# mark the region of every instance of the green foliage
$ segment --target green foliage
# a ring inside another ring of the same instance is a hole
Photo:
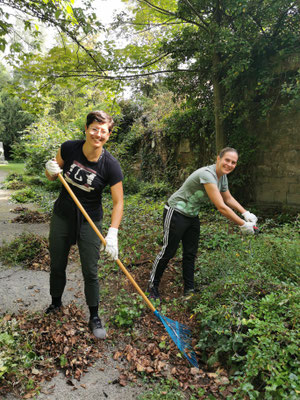
[[[68,33],[70,36],[77,31],[84,30],[86,34],[91,28],[92,17],[89,9],[91,5],[89,1],[86,1],[87,13],[84,20],[83,16],[84,12],[81,8],[72,9],[73,0],[44,0],[40,2],[33,2],[29,0],[11,0],[5,10],[1,10],[2,28],[0,34],[0,51],[4,51],[10,44],[10,56],[8,59],[13,61],[14,57],[22,59],[23,53],[26,49],[26,41],[23,41],[25,34],[29,32],[30,38],[31,46],[29,47],[31,51],[39,49],[39,40],[40,34],[39,25],[39,21],[47,22],[48,24]],[[21,31],[18,30],[15,23],[11,24],[11,15],[15,15],[16,10],[22,13],[23,26]],[[18,41],[14,40],[11,44],[9,39],[9,35],[17,37]],[[27,56],[29,52],[27,48]]]
[[[119,234],[119,241],[120,257],[124,262],[125,264],[134,264],[136,260],[146,259],[147,260],[151,260],[156,256],[156,252],[162,240],[162,214],[165,201],[159,200],[154,201],[154,200],[138,195],[125,196],[125,212],[122,221],[122,228]],[[105,208],[110,209],[110,205]]]
[[[240,236],[233,234],[219,246],[210,247],[211,238],[204,235],[197,263],[200,269],[196,273],[196,280],[201,290],[193,304],[198,323],[198,346],[203,356],[203,360],[212,365],[218,361],[231,368],[234,373],[232,377],[239,385],[233,398],[239,399],[246,395],[253,399],[260,398],[263,392],[265,399],[296,399],[299,388],[298,374],[299,364],[297,357],[299,334],[299,276],[300,268],[299,223],[297,219],[295,222],[276,228],[261,227],[265,233],[255,238],[246,238],[241,240]]]
[[[214,155],[216,149],[215,138],[222,144],[238,148],[241,154],[239,174],[232,176],[232,191],[241,198],[250,192],[243,189],[250,186],[258,139],[256,122],[264,120],[279,109],[296,110],[299,102],[299,46],[298,29],[300,20],[299,5],[288,0],[281,0],[271,3],[265,1],[257,2],[250,0],[240,2],[228,0],[222,2],[212,0],[199,2],[176,1],[170,2],[152,1],[151,4],[145,2],[134,10],[134,30],[139,33],[140,42],[135,38],[138,48],[131,49],[128,55],[136,69],[138,52],[141,60],[140,69],[145,65],[153,70],[168,70],[167,78],[168,86],[174,96],[183,106],[179,113],[165,113],[169,123],[162,128],[167,135],[168,141],[165,147],[170,155],[176,158],[176,146],[182,137],[188,137],[196,156],[188,163],[200,161],[200,165],[205,165],[206,159]],[[165,173],[175,171],[167,171],[165,163],[156,160],[155,165],[161,165]],[[143,21],[149,26],[146,36]],[[151,144],[153,135],[146,140]],[[146,154],[152,154],[148,146]],[[159,36],[157,32],[158,23],[160,27]],[[150,171],[151,164],[145,168]]]
[[[19,98],[8,93],[4,89],[0,93],[0,139],[3,143],[6,146],[10,149],[13,144],[14,143],[19,141],[23,131],[26,127],[32,123],[34,119],[33,115],[32,115],[23,109],[21,100]]]
[[[16,202],[21,203],[28,203],[33,202],[38,200],[38,196],[36,192],[31,188],[27,186],[23,188],[24,189],[17,190],[11,195],[11,199]]]
[[[11,173],[15,173],[19,175],[23,174],[24,172],[24,164],[22,163],[12,163],[10,162],[7,164],[0,165],[0,170],[7,171],[5,172]]]
[[[14,173],[10,173],[5,179],[4,183],[4,187],[8,189],[15,190],[17,190],[22,189],[26,187],[26,185],[23,181],[23,176],[22,174]]]
[[[132,327],[137,319],[141,316],[143,312],[146,307],[141,301],[137,293],[133,293],[129,294],[125,289],[121,289],[115,300],[116,307],[113,314],[110,319],[116,326],[121,327]]]
[[[167,196],[171,194],[171,189],[170,185],[164,182],[155,182],[153,183],[143,183],[140,188],[139,192],[141,196],[148,197],[149,197],[155,200],[164,198],[166,200]]]
[[[201,227],[201,249],[212,250],[225,250],[232,245],[231,239],[228,235],[227,227],[223,223],[211,225],[207,224]]]
[[[177,380],[173,379],[161,379],[159,384],[155,384],[155,385],[151,390],[144,393],[138,396],[137,400],[182,400],[186,399],[185,395],[182,393],[181,389]]]
[[[31,125],[25,132],[21,139],[20,143],[13,146],[13,152],[15,159],[25,159],[25,161],[27,172],[38,174],[44,173],[45,163],[50,159],[56,156],[56,154],[61,145],[64,141],[80,137],[81,133],[78,129],[74,128],[66,133],[59,125],[58,121],[49,117],[44,117],[39,121]]]
[[[293,74],[289,81],[284,82],[282,85],[281,93],[285,101],[283,103],[282,107],[284,111],[291,111],[295,110],[299,107],[300,101],[300,69],[298,69],[297,74]],[[295,57],[296,59],[296,54]]]
[[[15,319],[12,319],[8,321],[0,317],[0,386],[2,381],[7,383],[6,378],[11,374],[16,376],[16,381],[24,388],[31,384],[29,376],[23,374],[24,369],[29,369],[34,370],[35,365],[39,359],[38,355],[33,351],[31,341],[26,337],[26,333],[20,327]]]
[[[199,251],[196,263],[195,280],[200,292],[194,295],[188,306],[192,308],[196,323],[194,334],[198,341],[197,346],[203,360],[212,368],[219,363],[231,370],[231,379],[236,389],[231,398],[240,399],[246,397],[254,399],[296,399],[299,388],[298,374],[299,368],[298,346],[299,340],[299,274],[300,270],[299,217],[286,214],[279,215],[274,219],[269,218],[260,224],[261,234],[254,237],[244,237],[229,228],[223,217],[208,203],[204,203],[200,213],[202,224]],[[162,239],[162,214],[164,201],[137,194],[125,197],[125,212],[119,235],[120,257],[126,265],[135,268],[136,261],[152,262],[160,247]],[[114,299],[115,307],[109,317],[111,323],[120,328],[132,328],[136,322],[143,314],[145,306],[137,294],[130,294],[122,288]],[[0,259],[13,264],[23,262],[17,255],[31,259],[40,247],[38,241],[31,237],[22,237],[0,249]],[[150,392],[143,393],[144,399],[179,398],[182,394],[176,385],[176,381],[167,381]],[[109,284],[110,277],[118,271],[117,267],[112,271],[111,263],[101,266],[99,277]],[[104,209],[111,210],[112,203],[110,195],[106,194],[103,200]],[[179,302],[173,301],[172,305],[160,305],[164,314],[171,307],[177,310]],[[106,211],[104,222],[104,233],[109,225],[110,215]],[[166,342],[160,341],[159,348],[165,348]],[[181,278],[179,283],[174,280],[174,285],[182,284]],[[206,395],[200,389],[199,396]],[[59,360],[64,363],[63,357]]]
[[[126,173],[126,170],[125,172],[122,164],[122,169],[125,174],[123,182],[124,193],[127,194],[134,194],[138,193],[142,184],[142,182],[136,177],[135,177],[133,173]]]
[[[9,243],[4,242],[0,249],[0,258],[2,262],[8,265],[14,265],[21,264],[25,266],[29,265],[36,257],[45,246],[45,239],[42,238],[36,235],[24,232]]]
[[[262,297],[260,301],[254,302],[250,300],[245,302],[244,317],[241,321],[241,333],[237,333],[234,338],[236,346],[233,361],[242,367],[237,367],[234,377],[240,385],[236,392],[237,396],[249,394],[249,385],[255,395],[254,384],[260,383],[264,384],[265,399],[296,399],[300,388],[299,373],[300,364],[299,359],[299,323],[298,319],[300,310],[300,293],[299,289],[286,288],[283,286],[280,291]],[[258,391],[256,396],[252,398],[258,398]]]

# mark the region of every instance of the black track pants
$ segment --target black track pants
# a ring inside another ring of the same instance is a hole
[[[68,220],[53,213],[50,225],[49,246],[51,262],[50,263],[50,292],[51,296],[56,297],[62,296],[66,282],[66,270],[70,248],[72,243],[73,232],[71,232],[72,226]],[[84,288],[87,306],[98,306],[99,300],[98,259],[99,261],[100,242],[99,238],[85,219],[80,226],[80,234],[77,243],[79,251],[84,281]],[[101,222],[94,223],[101,232]]]
[[[181,240],[183,248],[183,254],[182,267],[184,286],[184,290],[194,289],[194,270],[195,260],[197,252],[200,233],[200,222],[198,217],[187,217],[176,211],[171,207],[165,206],[163,217],[164,223],[164,231],[163,246],[160,252],[156,258],[153,265],[149,283],[150,287],[159,285],[163,273],[170,259],[173,258],[178,248]]]

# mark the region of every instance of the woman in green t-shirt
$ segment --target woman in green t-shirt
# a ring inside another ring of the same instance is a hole
[[[243,208],[241,204],[232,196],[228,188],[228,184],[227,175],[235,169],[238,159],[238,153],[236,149],[227,147],[222,150],[217,158],[216,164],[203,167],[195,171],[190,175],[179,189],[169,198],[164,210],[163,218],[164,222],[164,236],[162,249],[154,261],[150,277],[148,290],[150,298],[159,299],[159,283],[170,259],[173,258],[181,241],[183,248],[183,258],[182,263],[184,287],[184,295],[187,296],[194,293],[194,268],[197,251],[200,232],[200,223],[198,215],[200,210],[201,204],[206,196],[213,203],[221,214],[239,226],[243,234],[254,234],[254,226],[258,220],[256,216]],[[243,218],[239,217],[236,212],[240,213]]]

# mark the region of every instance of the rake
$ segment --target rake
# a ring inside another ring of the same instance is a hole
[[[191,332],[189,328],[185,325],[162,315],[153,305],[139,286],[132,276],[127,270],[121,261],[117,258],[116,262],[120,268],[130,281],[137,291],[142,297],[148,306],[154,313],[157,318],[161,321],[170,337],[181,352],[191,364],[195,367],[199,368],[198,365],[195,352],[193,350],[191,343]],[[77,198],[70,187],[61,174],[57,174],[59,179],[66,189],[83,215],[84,216],[103,244],[106,245],[106,241]]]

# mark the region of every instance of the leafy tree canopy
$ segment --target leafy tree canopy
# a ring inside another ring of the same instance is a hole
[[[28,57],[33,53],[40,49],[39,35],[40,37],[39,22],[49,27],[56,28],[59,33],[63,33],[77,43],[78,46],[82,46],[81,41],[88,35],[96,33],[103,28],[97,18],[92,6],[92,0],[83,0],[81,9],[73,7],[74,0],[0,0],[0,50],[5,51],[9,45],[9,54],[6,58],[14,65],[18,57]],[[14,21],[21,21],[25,32],[30,32],[32,40],[29,46],[23,41],[23,32],[15,28],[19,25]]]
[[[275,65],[282,65],[291,54],[299,54],[300,45],[299,36],[300,17],[299,6],[295,1],[281,0],[270,2],[266,0],[245,0],[241,1],[231,0],[180,0],[176,1],[150,0],[132,0],[132,17],[127,21],[135,31],[139,33],[140,41],[136,44],[135,51],[131,51],[132,63],[136,69],[150,66],[155,73],[167,72],[172,90],[180,96],[184,96],[191,105],[202,108],[213,92],[213,101],[217,147],[223,145],[225,140],[224,125],[226,118],[244,120],[249,117],[248,109],[250,102],[258,104],[257,114],[264,115],[274,104],[279,95],[274,92],[276,86],[280,92],[280,83],[293,78],[295,74],[282,76],[274,69]],[[141,61],[138,66],[135,63],[142,52],[146,53],[145,58],[139,57]],[[266,102],[262,100],[266,93],[270,93],[270,100]],[[160,35],[149,35],[149,31],[156,32],[159,26]],[[164,65],[163,71],[159,66]]]

